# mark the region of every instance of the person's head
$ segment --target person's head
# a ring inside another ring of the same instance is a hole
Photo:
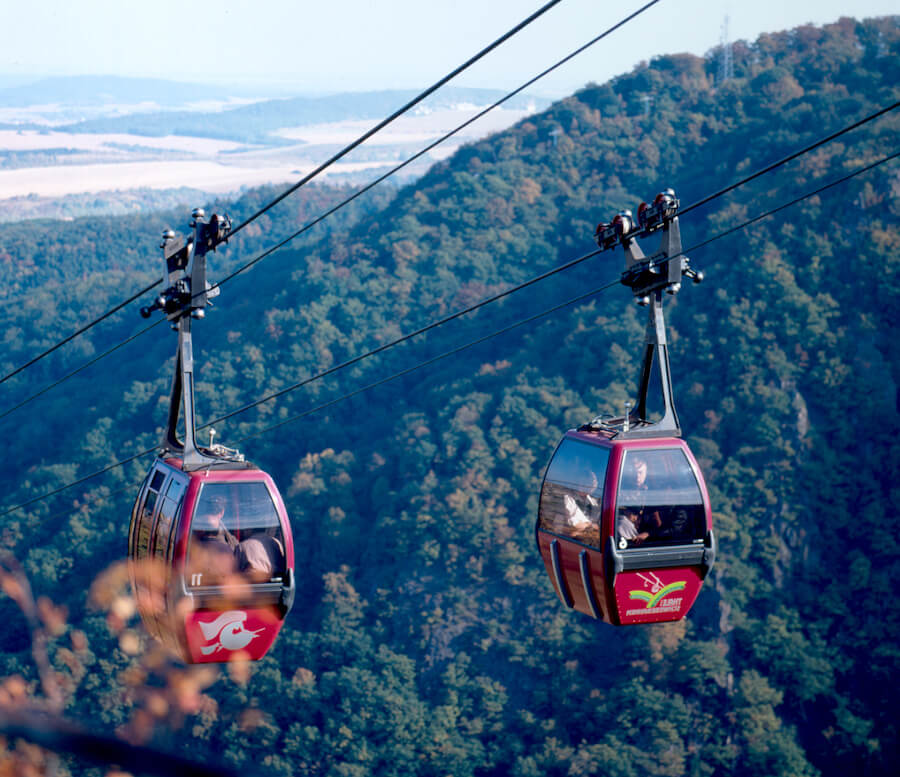
[[[195,529],[206,530],[217,530],[221,524],[226,508],[227,501],[224,496],[215,494],[205,499],[202,499],[198,507],[195,522]]]
[[[637,511],[630,509],[622,509],[622,515],[630,522],[636,526],[639,524],[640,517]]]
[[[646,481],[648,468],[646,459],[636,455],[632,460],[632,465],[636,484],[640,487],[644,485]]]

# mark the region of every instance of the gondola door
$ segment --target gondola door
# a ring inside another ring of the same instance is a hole
[[[188,477],[159,459],[149,471],[133,508],[129,540],[129,572],[138,610],[149,632],[158,639],[167,643],[173,641],[166,636],[171,630],[167,615],[170,603],[171,565],[179,512],[188,482]]]
[[[605,495],[609,493],[609,464],[613,448],[605,438],[572,431],[561,441],[547,469],[541,493],[536,539],[549,576],[561,601],[569,607],[610,623],[614,623],[614,603],[604,579],[602,515]]]

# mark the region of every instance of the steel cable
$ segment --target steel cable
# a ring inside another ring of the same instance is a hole
[[[303,186],[327,168],[363,143],[379,131],[391,123],[475,63],[558,4],[562,0],[551,0],[531,15],[477,53],[468,60],[440,79],[417,96],[334,155],[270,202],[232,229],[228,237],[229,239],[280,202]]]
[[[517,88],[428,145],[418,152],[334,206],[289,236],[216,282],[215,286],[219,287],[241,274],[280,249],[339,210],[353,202],[357,198],[424,155],[480,118],[516,95],[638,16],[661,0],[652,0],[552,65]],[[96,362],[96,359],[70,373],[59,381],[22,401],[18,405],[2,414],[0,418],[15,410],[81,371],[87,366]],[[143,291],[148,291],[163,280],[160,279]],[[107,354],[118,348],[114,346]]]
[[[322,404],[244,438],[256,437],[344,400],[409,373],[537,319],[591,296],[619,285],[621,279],[617,278],[586,293],[489,334],[411,367]],[[761,220],[837,186],[895,159],[900,155],[897,151],[848,174],[738,224],[688,248],[665,260],[670,261],[748,227]],[[1,517],[41,501],[107,472],[156,451],[155,447],[140,452],[44,494],[33,498],[0,512]]]
[[[358,138],[291,187],[230,231],[229,238],[235,235],[260,216],[307,183],[327,168],[441,87],[543,15],[563,0],[550,0],[535,12],[463,63],[371,129]],[[113,308],[0,379],[0,384],[26,369],[90,329],[163,282],[165,278],[158,278],[152,283]],[[653,0],[651,5],[661,0]]]

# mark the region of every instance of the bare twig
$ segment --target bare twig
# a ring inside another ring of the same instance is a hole
[[[11,711],[0,709],[0,734],[12,739],[19,738],[59,754],[67,754],[95,764],[105,766],[114,765],[133,774],[159,775],[163,777],[238,777],[238,772],[221,765],[212,765],[191,760],[187,758],[148,747],[129,743],[119,738],[90,732],[57,715],[44,713]],[[248,772],[242,768],[240,777],[249,777]]]
[[[63,693],[50,662],[47,650],[47,632],[41,621],[38,607],[34,599],[28,578],[17,559],[9,553],[1,553],[0,558],[0,588],[15,601],[25,616],[30,631],[32,646],[32,654],[41,679],[41,683],[50,711],[61,712],[64,703]]]

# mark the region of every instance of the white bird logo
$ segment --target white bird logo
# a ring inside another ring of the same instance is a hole
[[[218,636],[217,643],[199,648],[203,655],[208,655],[223,649],[231,651],[241,650],[247,646],[264,628],[251,631],[244,628],[244,623],[248,616],[246,612],[240,611],[228,611],[220,615],[212,622],[197,622],[205,639],[209,641]]]
[[[644,581],[644,586],[649,586],[652,593],[656,593],[663,587],[663,583],[655,573],[649,572],[651,579],[639,573],[636,574]]]

